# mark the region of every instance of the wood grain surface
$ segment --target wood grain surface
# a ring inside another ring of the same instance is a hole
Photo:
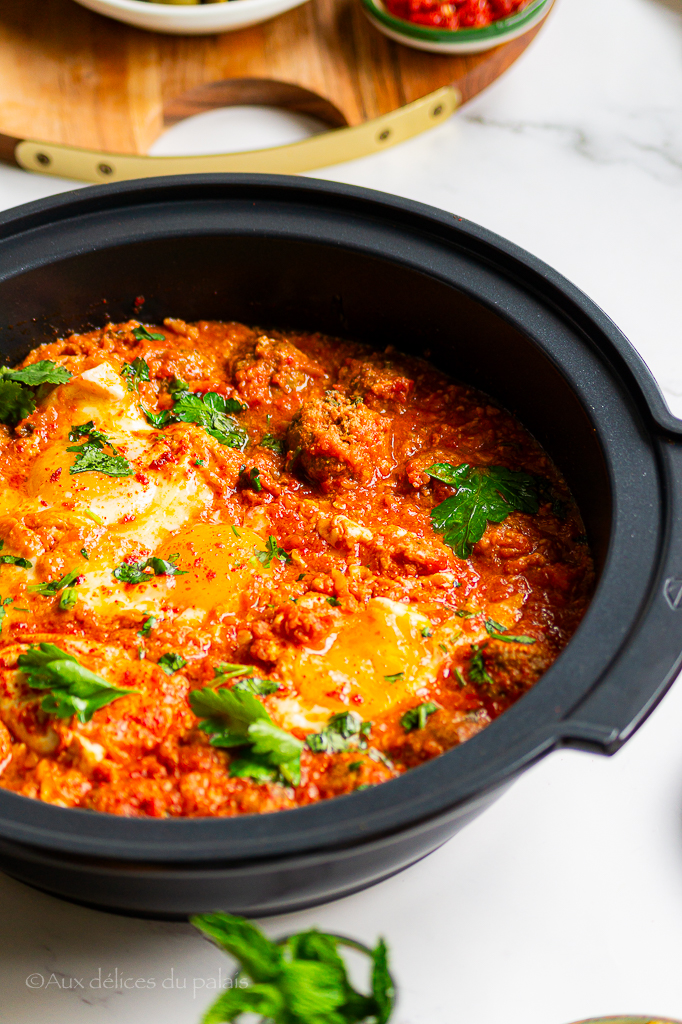
[[[233,33],[201,37],[178,37],[145,32],[89,12],[70,0],[0,0],[0,132],[12,141],[0,140],[0,159],[10,157],[15,139],[27,138],[119,153],[144,153],[167,125],[208,108],[246,103],[274,105],[314,114],[333,127],[357,124],[389,112],[446,85],[457,84],[464,102],[493,81],[522,53],[540,27],[518,39],[483,54],[458,57],[423,53],[390,41],[368,23],[357,0],[314,0],[269,22]]]

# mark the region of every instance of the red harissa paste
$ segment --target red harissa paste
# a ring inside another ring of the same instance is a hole
[[[462,28],[483,28],[494,22],[512,16],[528,5],[531,0],[450,0],[444,3],[438,0],[385,0],[389,12],[395,16],[416,24],[436,28],[455,30]]]

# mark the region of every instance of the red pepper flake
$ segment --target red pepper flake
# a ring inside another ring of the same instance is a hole
[[[62,472],[62,468],[60,467],[55,470],[55,471],[49,478],[52,483],[56,482],[60,476]]]
[[[141,472],[137,472],[135,475],[136,480],[143,485],[147,485],[149,482],[149,478]]]
[[[176,461],[170,451],[165,451],[156,459],[151,462],[149,468],[155,470],[160,468],[167,463]]]
[[[126,514],[118,521],[121,523],[127,523],[136,521],[136,516],[132,514]]]
[[[209,570],[206,575],[209,580],[215,579],[217,574],[214,570]]]

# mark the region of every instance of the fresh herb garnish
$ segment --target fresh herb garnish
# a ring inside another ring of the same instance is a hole
[[[158,664],[166,674],[170,676],[184,667],[187,663],[186,659],[176,652],[167,652],[158,659]]]
[[[459,684],[462,688],[466,687],[467,683],[460,668],[455,666],[454,673],[456,678]]]
[[[78,600],[78,595],[74,586],[63,589],[59,601],[59,609],[63,611],[69,611],[74,608]]]
[[[232,689],[223,688],[215,690],[210,688],[191,691],[190,704],[196,716],[205,720],[198,727],[210,737],[211,745],[222,748],[241,747],[245,748],[240,757],[231,762],[229,774],[233,777],[249,777],[259,782],[280,781],[294,785],[300,784],[300,755],[303,743],[273,723],[263,704],[250,692],[236,687]]]
[[[266,543],[266,550],[260,550],[254,546],[254,553],[259,562],[266,568],[270,567],[274,559],[276,558],[286,563],[291,562],[291,555],[279,546],[275,537],[270,535]]]
[[[485,648],[485,644],[479,645],[473,644],[471,648],[471,656],[469,661],[468,672],[469,679],[474,683],[490,685],[495,685],[494,681],[487,671],[483,656],[483,652]]]
[[[55,580],[34,585],[30,585],[27,589],[30,592],[45,596],[53,597],[64,588],[70,588],[75,586],[80,574],[78,570],[74,570]]]
[[[392,685],[404,677],[404,671],[400,671],[392,674],[385,674],[384,679]]]
[[[169,556],[167,560],[156,557],[150,557],[143,561],[131,563],[123,563],[113,570],[113,576],[119,581],[130,584],[139,584],[147,581],[156,576],[171,576],[187,574],[187,571],[180,570],[175,563],[179,555],[176,553]]]
[[[507,627],[489,618],[485,623],[486,630],[492,638],[500,641],[512,643],[531,644],[537,643],[535,639],[526,635],[514,635],[508,634]]]
[[[414,708],[409,710],[402,715],[400,722],[406,732],[424,728],[427,722],[428,717],[438,710],[438,705],[432,702],[424,702]]]
[[[42,643],[38,646],[30,646],[26,654],[19,656],[17,665],[26,674],[28,685],[33,688],[52,691],[41,700],[41,710],[60,718],[66,718],[75,714],[82,723],[89,721],[96,710],[107,705],[118,698],[139,691],[122,689],[114,686],[98,675],[81,665],[76,658],[52,644]]]
[[[118,454],[117,450],[106,435],[94,427],[92,420],[82,424],[72,426],[69,436],[70,441],[78,440],[82,436],[86,437],[85,442],[80,445],[67,446],[67,451],[77,453],[77,458],[69,470],[71,475],[86,472],[98,472],[115,477],[125,477],[133,475],[134,471],[129,462],[125,457]],[[113,455],[107,454],[104,450],[105,446],[110,448]]]
[[[265,434],[259,443],[260,446],[269,449],[279,456],[283,456],[286,450],[286,444],[284,440],[277,439],[273,434]]]
[[[156,617],[150,615],[150,616],[146,618],[140,629],[137,631],[137,635],[143,638],[148,638],[158,623]]]
[[[37,391],[41,386],[66,383],[72,376],[69,371],[49,360],[42,360],[20,370],[15,370],[5,367],[0,367],[0,422],[13,426],[35,411],[37,400],[43,395]]]
[[[361,717],[353,711],[337,713],[330,717],[326,726],[318,733],[312,733],[307,736],[306,743],[311,750],[316,753],[337,753],[352,750],[363,750],[367,748],[367,736],[371,730],[371,722],[363,721]]]
[[[262,484],[260,481],[260,468],[254,467],[248,472],[244,466],[240,474],[241,482],[243,487],[258,492],[262,492]]]
[[[430,476],[457,488],[457,492],[430,511],[434,530],[443,534],[444,541],[463,559],[469,558],[476,542],[481,539],[489,522],[501,523],[513,510],[535,515],[539,508],[539,487],[537,478],[522,471],[515,471],[499,466],[477,467],[465,463],[457,466],[447,463],[437,463],[425,470]]]
[[[275,1024],[362,1024],[370,1021],[374,1024],[387,1024],[391,1016],[395,1000],[394,986],[389,972],[387,947],[382,939],[372,951],[354,942],[313,930],[298,933],[279,944],[272,942],[249,920],[222,913],[195,915],[190,922],[240,964],[240,974],[249,978],[251,984],[245,987],[242,982],[224,990],[203,1017],[202,1024],[236,1021],[243,1014],[256,1015]],[[371,995],[364,995],[353,988],[339,950],[344,945],[365,953],[372,961]]]
[[[9,564],[24,568],[32,568],[32,563],[25,558],[11,555],[0,555],[0,564]],[[4,541],[0,538],[0,551],[4,546]]]
[[[341,602],[337,597],[333,596],[328,596],[326,599],[329,604],[333,607],[337,607],[340,606]]]
[[[240,691],[262,696],[272,694],[278,690],[280,684],[275,681],[255,676],[255,669],[251,666],[227,663],[221,663],[214,668],[216,682],[215,685],[236,677],[237,681],[232,688]]]
[[[133,329],[133,334],[136,340],[139,341],[148,340],[161,341],[165,340],[165,335],[156,333],[150,333],[148,329],[143,325],[141,325]]]
[[[5,606],[12,603],[14,599],[9,597],[4,599],[0,598],[0,632],[2,631],[2,627],[3,621],[6,615]],[[24,609],[20,609],[23,611]]]
[[[481,613],[477,611],[462,608],[455,611],[455,615],[460,618],[469,619],[474,618]]]
[[[80,553],[85,560],[89,560],[89,554],[86,548],[81,548]]]
[[[429,638],[433,635],[431,630],[429,626],[425,626],[420,629],[421,636],[425,638]]]
[[[129,391],[139,391],[139,382],[150,382],[149,367],[146,361],[142,357],[137,357],[130,363],[123,363],[120,373],[126,379],[127,385]]]
[[[244,449],[248,440],[247,432],[232,418],[232,414],[244,411],[245,407],[235,399],[226,399],[216,392],[192,393],[185,382],[176,379],[169,387],[173,400],[173,409],[155,413],[142,409],[151,425],[159,429],[176,422],[195,423],[203,427],[206,432],[225,446],[240,450]]]

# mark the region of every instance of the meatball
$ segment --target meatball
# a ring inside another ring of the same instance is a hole
[[[372,409],[394,408],[398,405],[404,405],[414,388],[414,381],[402,374],[387,360],[374,361],[348,359],[339,374],[339,383],[345,387],[352,398],[361,397]]]
[[[305,402],[290,424],[287,439],[292,461],[297,459],[309,477],[320,482],[326,489],[333,481],[343,478],[369,483],[376,474],[385,475],[391,470],[389,450],[389,420],[357,400],[353,401],[336,391],[327,391],[324,395]]]
[[[393,742],[388,751],[390,757],[408,767],[413,767],[441,754],[445,751],[466,741],[479,732],[490,723],[490,717],[484,709],[472,711],[446,712],[441,710],[431,715],[423,728],[410,731]]]

